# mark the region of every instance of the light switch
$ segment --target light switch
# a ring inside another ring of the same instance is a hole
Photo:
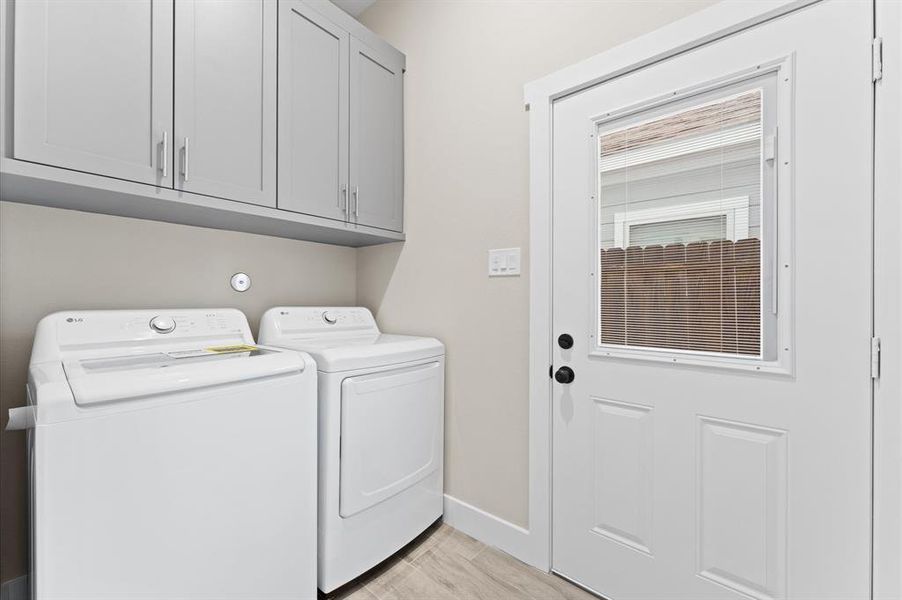
[[[521,273],[520,248],[507,248],[505,249],[495,249],[489,250],[488,273],[490,277],[507,276],[519,276]]]

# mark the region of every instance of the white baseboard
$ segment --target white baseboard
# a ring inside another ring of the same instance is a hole
[[[451,496],[445,494],[443,522],[485,544],[499,549],[528,564],[540,569],[546,570],[540,558],[535,555],[534,547],[535,543],[530,538],[529,530],[507,521]]]
[[[0,584],[0,600],[29,600],[30,592],[27,574],[19,577],[9,580]]]

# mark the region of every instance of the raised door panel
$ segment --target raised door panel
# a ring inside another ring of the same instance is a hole
[[[14,155],[17,159],[160,186],[172,186],[172,172],[168,145],[172,131],[172,59],[173,13],[171,0],[132,0],[128,2],[32,0],[15,4]]]
[[[176,4],[176,38],[175,101],[177,158],[179,167],[176,187],[181,190],[266,206],[275,206],[276,190],[276,38],[277,18],[276,3],[266,0],[179,0]]]
[[[351,98],[350,145],[351,220],[357,223],[397,231],[402,231],[403,219],[403,79],[402,65],[396,60],[377,51],[351,37],[350,90]]]
[[[348,201],[348,96],[349,34],[299,1],[280,2],[279,43],[279,139],[278,208],[346,221]]]
[[[785,550],[788,541],[786,528],[787,502],[787,431],[706,417],[698,417],[697,466],[696,569],[698,576],[745,596],[763,600],[786,597],[787,558]]]

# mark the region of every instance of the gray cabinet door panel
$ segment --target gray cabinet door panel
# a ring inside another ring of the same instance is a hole
[[[343,220],[347,219],[348,135],[348,96],[349,34],[299,0],[280,2],[279,41],[279,77],[278,208],[330,218]]]
[[[18,159],[165,187],[172,186],[171,154],[164,152],[164,134],[171,149],[172,133],[172,92],[173,0],[130,0],[122,3],[105,0],[56,1],[52,0],[29,0],[15,4],[14,127],[13,156]]]
[[[351,41],[350,86],[350,173],[352,221],[362,224],[401,232],[403,223],[403,77],[401,65],[395,60],[380,53],[352,37]]]
[[[275,206],[276,180],[275,160],[276,144],[276,52],[277,3],[270,0],[176,0],[175,122],[178,175],[176,179],[176,189],[266,206]]]

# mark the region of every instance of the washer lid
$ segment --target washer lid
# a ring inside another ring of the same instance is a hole
[[[297,339],[284,338],[277,343],[283,347],[299,350],[309,353],[316,363],[319,371],[334,372],[354,370],[403,363],[444,355],[444,345],[435,338],[386,334],[369,334],[360,336],[339,336],[295,338]]]
[[[147,353],[63,361],[63,367],[76,404],[83,406],[133,399],[303,371],[304,359],[296,353],[242,345],[236,346]]]

